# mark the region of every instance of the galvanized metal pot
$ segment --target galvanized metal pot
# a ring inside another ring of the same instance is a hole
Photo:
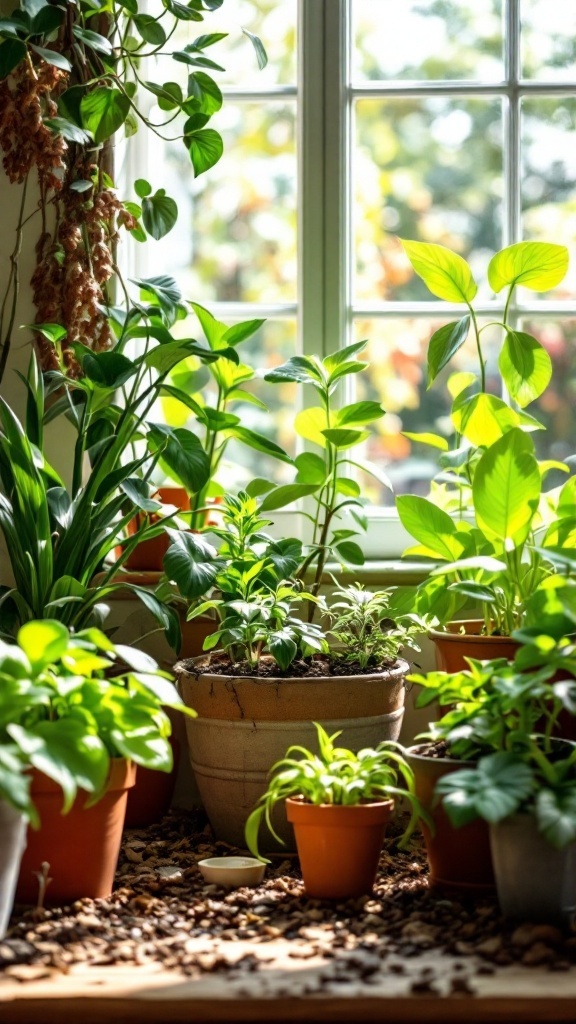
[[[490,840],[498,897],[502,911],[506,917],[534,921],[554,922],[571,925],[576,922],[576,842],[559,849],[550,844],[538,830],[535,818],[528,814],[516,814],[490,827]]]

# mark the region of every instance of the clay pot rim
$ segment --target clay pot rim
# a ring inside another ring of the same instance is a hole
[[[406,758],[412,758],[420,763],[446,765],[458,767],[462,766],[474,768],[478,762],[446,757],[430,757],[416,752],[417,748],[425,744],[414,744],[404,748],[404,754]]]
[[[372,800],[353,805],[330,804],[326,803],[320,804],[315,804],[305,799],[303,795],[286,798],[286,803],[292,805],[296,805],[301,808],[308,807],[320,810],[326,810],[326,809],[338,811],[343,810],[351,810],[355,811],[361,809],[377,807],[383,807],[392,808],[394,805],[394,798],[389,798],[378,800]]]
[[[429,629],[427,632],[427,636],[434,641],[439,640],[446,642],[492,643],[496,645],[503,644],[517,643],[511,636],[489,635],[484,635],[480,632],[456,632],[450,629],[441,630]],[[474,619],[470,620],[453,620],[447,626],[465,627],[469,627],[473,624],[478,625],[481,629],[484,624],[484,620]]]
[[[110,766],[107,783],[102,791],[102,795],[109,792],[120,791],[134,787],[136,777],[136,763],[124,757],[118,756],[110,758]],[[31,772],[31,795],[54,793],[62,794],[61,786],[44,773],[32,767]],[[94,795],[78,787],[78,796],[84,794],[88,799]]]
[[[389,667],[373,673],[326,676],[293,676],[281,677],[271,676],[265,677],[249,675],[230,675],[206,671],[194,673],[187,668],[184,661],[177,661],[173,667],[174,673],[180,677],[188,677],[196,681],[202,680],[212,682],[220,680],[237,683],[247,681],[262,685],[304,684],[308,685],[317,683],[332,684],[342,681],[359,680],[368,682],[379,681],[401,680],[412,670],[409,664],[404,658],[397,658],[395,663]],[[186,660],[196,663],[202,660],[204,656]]]
[[[285,798],[287,820],[295,826],[306,825],[322,828],[353,828],[362,827],[379,826],[388,821],[394,810],[394,799],[376,800],[354,805],[314,804],[304,800],[302,796]]]

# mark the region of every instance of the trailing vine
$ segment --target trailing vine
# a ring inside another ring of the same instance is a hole
[[[160,188],[155,193],[143,178],[134,185],[140,202],[120,201],[114,185],[110,140],[122,126],[129,137],[143,124],[161,138],[180,139],[189,153],[193,175],[202,174],[219,160],[224,148],[219,133],[206,125],[222,105],[222,93],[210,72],[225,70],[204,53],[228,35],[220,32],[201,35],[181,50],[165,48],[181,22],[203,22],[206,14],[221,8],[225,0],[162,0],[162,11],[155,17],[133,0],[22,0],[9,18],[0,19],[0,145],[3,166],[10,183],[20,187],[15,243],[0,304],[0,382],[4,372],[12,341],[20,282],[19,258],[25,230],[37,230],[36,264],[31,282],[35,312],[34,324],[43,326],[36,341],[44,370],[58,366],[54,340],[59,343],[69,374],[80,373],[74,350],[78,342],[98,352],[112,345],[107,309],[113,303],[117,244],[121,227],[141,241],[162,238],[175,224],[178,214],[176,203]],[[157,83],[147,80],[147,65],[158,55],[169,56],[187,69],[186,89],[176,82]],[[160,123],[153,122],[138,104],[142,93],[150,94],[167,117]],[[27,212],[31,174],[36,175],[39,199],[32,212]],[[261,68],[267,61],[260,40],[246,32],[254,45]]]

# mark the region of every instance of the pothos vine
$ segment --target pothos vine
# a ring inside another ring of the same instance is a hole
[[[203,22],[206,15],[223,6],[224,0],[164,0],[157,16],[141,8],[136,0],[22,0],[9,18],[0,19],[0,147],[6,178],[20,189],[15,240],[0,301],[0,381],[4,373],[14,333],[17,302],[21,282],[20,255],[25,231],[37,230],[36,263],[31,282],[40,357],[44,370],[58,366],[57,341],[70,376],[80,372],[73,350],[78,343],[100,352],[113,344],[108,318],[118,271],[115,255],[121,227],[140,240],[163,237],[173,226],[179,216],[176,204],[161,188],[155,192],[143,178],[135,184],[140,202],[120,201],[114,185],[110,140],[122,126],[128,136],[142,123],[161,138],[180,139],[188,151],[194,176],[205,172],[219,160],[224,148],[219,133],[206,125],[222,105],[222,93],[209,71],[225,70],[204,52],[229,34],[218,32],[200,35],[182,49],[165,49],[181,22]],[[169,56],[187,69],[186,87],[174,81],[159,83],[146,80],[144,69],[158,56]],[[167,116],[162,123],[153,122],[137,103],[142,92],[148,92]],[[262,68],[267,58],[260,40],[247,31]],[[27,209],[33,177],[37,181],[38,203],[31,212]],[[171,136],[163,131],[173,124]]]

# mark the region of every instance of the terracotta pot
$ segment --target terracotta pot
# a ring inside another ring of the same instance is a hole
[[[137,765],[135,783],[128,793],[125,823],[125,828],[143,828],[160,821],[169,810],[174,792],[180,760],[180,753],[181,747],[179,742],[173,735],[169,740],[172,748],[174,762],[172,771],[166,772],[145,768]]]
[[[504,657],[512,661],[520,644],[510,637],[480,635],[484,624],[483,620],[456,620],[446,625],[445,630],[429,630],[428,635],[435,645],[437,665],[438,669],[449,673],[462,671],[469,667],[466,658],[485,660]]]
[[[125,568],[131,571],[162,571],[164,557],[171,542],[165,532],[156,537],[140,542],[132,552],[124,564]],[[190,511],[190,497],[184,488],[175,486],[158,487],[157,495],[163,504],[175,505],[183,511]],[[141,524],[141,517],[137,516],[127,525],[127,534],[132,537]],[[157,517],[152,516],[152,521],[156,521]]]
[[[370,675],[298,678],[233,677],[200,672],[193,662],[179,662],[175,668],[184,702],[197,711],[198,718],[185,720],[190,758],[201,797],[216,837],[236,846],[245,847],[244,828],[246,819],[266,787],[270,767],[283,756],[290,744],[300,744],[317,751],[317,736],[313,721],[320,722],[330,734],[342,729],[341,744],[355,751],[399,736],[404,711],[405,677],[409,670],[407,662],[399,659],[391,669]],[[278,806],[274,824],[287,846],[281,848],[263,831],[262,839],[272,850],[294,849],[293,829],[288,824],[282,809]]]
[[[218,624],[214,618],[207,616],[199,616],[187,622],[184,618],[181,622],[182,644],[179,654],[180,660],[192,659],[202,655],[204,640],[216,630]]]
[[[414,771],[416,794],[422,805],[432,817],[435,827],[434,834],[422,821],[421,826],[425,841],[430,871],[430,885],[452,895],[467,893],[475,895],[490,894],[494,891],[494,880],[488,824],[480,818],[456,830],[442,806],[434,800],[436,782],[443,776],[471,766],[469,762],[444,758],[435,759],[417,754],[418,747],[410,747],[406,753],[406,759]]]
[[[35,872],[39,872],[43,861],[50,865],[49,876],[53,879],[46,891],[46,903],[56,905],[68,904],[84,897],[101,898],[111,894],[122,837],[128,791],[134,784],[136,773],[134,764],[122,758],[112,758],[108,786],[103,797],[91,807],[84,808],[89,795],[80,790],[69,813],[62,816],[62,791],[58,785],[40,772],[33,771],[31,793],[41,819],[39,830],[28,829],[27,846],[23,856],[15,900],[22,903],[36,903],[38,895],[38,882]]]
[[[297,798],[286,800],[286,816],[294,827],[296,842],[306,893],[311,898],[339,900],[358,897],[372,892],[387,824],[394,807],[392,800],[364,804],[355,806],[314,805]]]

